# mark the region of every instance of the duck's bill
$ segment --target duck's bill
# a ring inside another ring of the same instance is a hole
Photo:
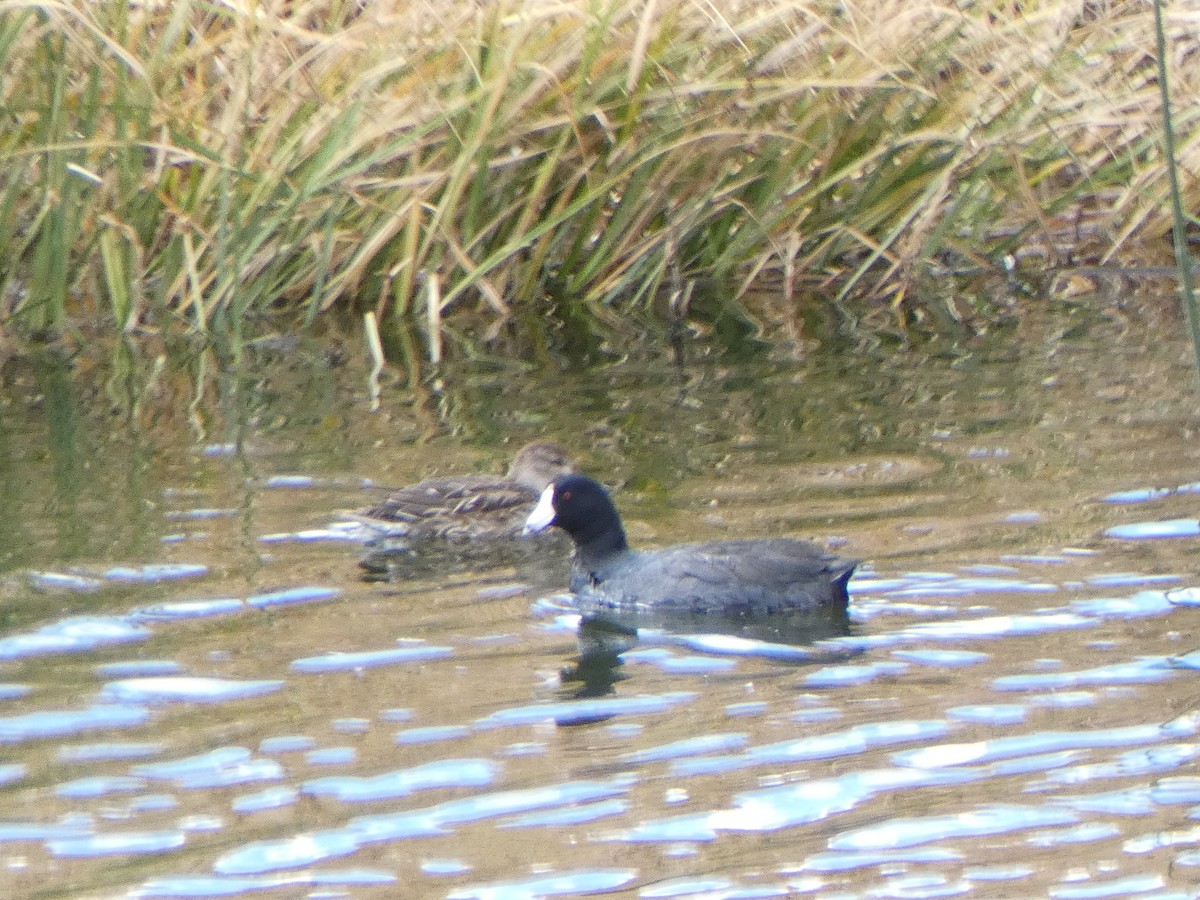
[[[543,492],[537,504],[526,520],[523,530],[523,535],[527,535],[541,531],[553,524],[555,515],[554,504],[554,487],[552,483]]]

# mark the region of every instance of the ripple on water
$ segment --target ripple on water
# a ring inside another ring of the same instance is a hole
[[[1169,602],[1177,606],[1200,606],[1200,589],[1193,587],[1187,588],[1175,589],[1165,592]]]
[[[67,763],[85,763],[118,760],[146,758],[160,754],[165,748],[165,744],[154,742],[101,742],[60,748],[57,755],[60,762]]]
[[[418,744],[460,739],[470,735],[471,731],[468,727],[460,725],[444,725],[442,726],[428,726],[405,729],[395,733],[394,740],[397,744],[404,745]]]
[[[858,869],[900,864],[921,863],[957,862],[964,858],[962,852],[940,848],[904,848],[893,850],[831,852],[817,853],[805,859],[800,867],[802,871],[811,871],[829,873],[850,871]]]
[[[316,748],[316,740],[310,737],[299,735],[285,735],[264,739],[260,742],[259,751],[265,753],[305,752]]]
[[[596,802],[549,810],[529,813],[501,820],[496,826],[505,829],[513,829],[537,827],[560,827],[590,823],[605,818],[623,814],[630,809],[629,801],[622,799],[610,799]]]
[[[135,620],[162,621],[196,619],[242,612],[247,608],[243,600],[235,598],[214,598],[164,602],[143,607],[134,611],[130,617]]]
[[[1124,778],[1174,770],[1200,756],[1200,746],[1188,743],[1136,749],[1119,755],[1113,760],[1095,764],[1075,766],[1051,774],[1047,780],[1059,784],[1077,784],[1100,779]],[[1149,797],[1149,788],[1143,788],[1144,793]]]
[[[131,800],[128,805],[130,811],[134,813],[139,812],[154,812],[175,809],[178,805],[178,801],[174,796],[166,794],[144,794]]]
[[[98,647],[144,640],[151,636],[152,632],[136,624],[128,617],[81,616],[66,619],[44,626],[34,632],[9,636],[0,640],[0,660],[12,660],[52,654],[89,651]]]
[[[1074,708],[1095,705],[1097,699],[1095,693],[1084,691],[1064,691],[1056,693],[1029,696],[1027,700],[1030,705],[1046,708]]]
[[[0,822],[0,844],[8,842],[43,841],[61,838],[79,837],[94,834],[95,825],[91,815],[75,813],[65,816],[56,823]]]
[[[103,678],[119,678],[139,676],[153,676],[174,675],[179,673],[184,669],[179,663],[172,660],[130,660],[126,661],[99,664],[96,668],[97,674]]]
[[[21,780],[27,773],[27,767],[21,764],[0,764],[0,785],[10,784],[10,783]]]
[[[338,525],[324,528],[307,529],[294,532],[284,532],[265,534],[258,537],[258,542],[266,544],[337,542],[346,543],[362,543],[364,539],[363,531],[350,528],[342,527]]]
[[[322,766],[344,765],[353,762],[357,757],[357,751],[352,747],[344,746],[314,749],[306,753],[305,760],[309,765]]]
[[[1056,797],[1050,798],[1053,803],[1079,812],[1101,812],[1108,815],[1131,816],[1142,816],[1151,814],[1156,808],[1145,788],[1132,788],[1121,790],[1077,796]]]
[[[861,724],[842,731],[756,746],[737,754],[678,760],[673,763],[670,770],[674,775],[692,775],[720,773],[762,765],[844,757],[861,753],[875,747],[939,737],[949,732],[951,726],[943,720],[903,721]]]
[[[976,779],[974,773],[948,771],[924,772],[891,768],[847,773],[833,778],[815,779],[781,787],[745,792],[736,796],[733,808],[685,816],[646,821],[632,828],[610,835],[608,839],[625,842],[714,841],[719,831],[769,832],[824,820],[838,813],[846,812],[882,792],[920,787],[963,783]]]
[[[263,483],[266,488],[273,489],[308,489],[318,486],[318,480],[313,476],[294,474],[268,476]]]
[[[423,874],[435,876],[450,876],[464,874],[471,870],[472,866],[459,859],[428,859],[421,862],[420,869]]]
[[[1161,487],[1132,489],[1111,493],[1101,498],[1103,502],[1114,504],[1133,504],[1157,500],[1174,494],[1195,493],[1200,493],[1200,483],[1190,483],[1174,487],[1163,488]]]
[[[1142,591],[1130,597],[1124,598],[1101,598],[1071,601],[1070,610],[1085,616],[1127,618],[1136,618],[1163,614],[1171,612],[1177,604],[1171,600],[1171,595],[1182,592],[1174,591]]]
[[[1048,891],[1048,896],[1054,900],[1095,900],[1099,898],[1126,897],[1158,890],[1165,886],[1165,882],[1161,875],[1138,875],[1101,882],[1083,885],[1053,886]]]
[[[1104,531],[1105,536],[1126,540],[1138,540],[1200,536],[1200,519],[1177,519],[1169,520],[1132,523],[1110,527]]]
[[[1035,673],[1005,676],[994,679],[992,683],[993,689],[999,691],[1057,690],[1091,686],[1099,686],[1158,683],[1174,677],[1179,674],[1170,667],[1167,657],[1145,657],[1134,661],[1114,664],[1077,672]]]
[[[1017,724],[1024,721],[1026,717],[1026,707],[1016,704],[993,704],[991,705],[970,705],[951,708],[946,711],[947,717],[961,721],[993,725],[1008,725]]]
[[[149,720],[149,710],[145,707],[126,704],[97,704],[82,710],[48,710],[7,717],[0,717],[0,744],[21,742],[51,737],[61,737],[90,730],[128,728],[140,725]]]
[[[339,588],[315,586],[304,586],[259,594],[248,597],[245,601],[247,605],[256,608],[267,608],[277,606],[329,600],[341,596],[342,592]]]
[[[117,566],[104,570],[100,575],[105,581],[127,583],[153,584],[184,579],[201,577],[208,574],[208,566],[197,563],[169,563],[165,564],[150,564],[139,566]]]
[[[639,638],[644,641],[649,640],[673,644],[704,653],[738,657],[750,657],[777,661],[802,663],[825,658],[829,655],[811,647],[773,642],[719,633],[673,634],[653,629],[639,630]]]
[[[485,729],[529,725],[552,720],[561,725],[599,720],[613,716],[658,713],[695,700],[698,695],[694,692],[674,692],[660,695],[645,695],[625,697],[612,697],[542,704],[502,709],[477,720],[475,725]]]
[[[436,761],[409,768],[367,777],[351,776],[334,776],[306,781],[300,791],[306,795],[331,797],[342,802],[365,802],[402,797],[422,790],[458,787],[481,787],[493,783],[501,768],[494,762],[484,759],[451,759]]]
[[[875,895],[902,900],[931,900],[938,898],[958,896],[968,893],[972,890],[972,886],[963,880],[952,882],[944,876],[935,874],[925,875],[917,875],[895,875],[885,878],[881,887],[874,891]]]
[[[1035,871],[1033,867],[1021,864],[1007,865],[982,866],[965,870],[962,876],[969,881],[983,881],[988,882],[1018,880],[1031,876]]]
[[[800,682],[807,688],[833,688],[854,685],[861,685],[882,677],[899,675],[909,668],[908,664],[903,662],[878,661],[873,663],[857,665],[847,664],[821,668],[803,677]]]
[[[828,845],[832,850],[880,850],[913,846],[942,840],[1012,833],[1016,831],[1060,825],[1072,825],[1078,821],[1077,813],[1064,809],[1009,805],[984,807],[961,813],[945,815],[891,820],[841,833],[830,838]]]
[[[1085,582],[1092,587],[1116,587],[1174,583],[1182,580],[1180,576],[1172,574],[1156,574],[1152,575],[1136,573],[1111,573],[1088,577]]]
[[[343,829],[329,829],[295,836],[291,838],[253,843],[221,856],[214,865],[214,871],[220,875],[254,875],[304,867],[331,859],[343,857],[354,853],[360,847],[360,839],[354,834]]]
[[[181,788],[196,789],[224,787],[257,781],[280,780],[283,776],[283,768],[275,760],[253,758],[249,750],[239,747],[224,747],[202,754],[176,760],[138,765],[131,768],[132,774],[155,780],[168,781]]]
[[[1097,626],[1099,620],[1066,612],[1052,612],[1044,614],[996,616],[972,619],[918,623],[905,628],[903,634],[918,638],[952,640],[976,638],[994,638],[1012,636],[1024,636]]]
[[[892,753],[892,759],[897,765],[921,768],[934,768],[984,762],[1021,756],[1066,750],[1125,746],[1160,742],[1168,736],[1158,725],[1137,725],[1120,728],[1084,731],[1046,732],[1010,736],[970,743],[939,745]]]
[[[630,779],[617,779],[609,782],[572,782],[544,787],[474,795],[422,809],[357,817],[342,828],[297,835],[293,837],[254,843],[225,854],[216,861],[213,869],[223,875],[261,874],[310,865],[328,859],[351,855],[363,844],[444,835],[454,825],[563,806],[578,805],[621,795],[629,791]]]
[[[990,658],[990,654],[981,652],[957,650],[919,649],[910,650],[895,650],[891,652],[892,656],[904,661],[932,667],[939,667],[956,668],[974,665]]]
[[[708,656],[679,656],[670,653],[652,654],[635,651],[622,656],[627,663],[640,662],[653,666],[668,674],[707,674],[731,671],[737,667],[737,661],[733,659],[715,658]]]
[[[146,779],[131,776],[93,776],[59,784],[55,789],[55,794],[62,797],[75,798],[96,798],[115,793],[130,793],[142,790],[146,784]]]
[[[246,814],[262,811],[282,808],[294,804],[297,800],[299,795],[297,791],[290,787],[279,786],[266,789],[253,794],[244,795],[234,799],[231,805],[232,810],[237,813]]]
[[[639,897],[656,899],[663,898],[689,897],[711,892],[722,891],[732,887],[733,883],[730,879],[722,877],[694,877],[673,879],[642,888],[639,892]]]
[[[100,579],[74,574],[43,571],[32,571],[27,574],[34,589],[82,592],[92,592],[100,590],[104,585]]]
[[[235,508],[222,508],[198,507],[179,510],[169,510],[164,513],[164,519],[171,521],[200,520],[210,520],[224,518],[234,518],[240,515],[241,511]]]
[[[304,674],[317,674],[331,672],[349,671],[387,665],[426,661],[445,658],[453,654],[453,649],[449,647],[415,645],[410,645],[386,650],[339,653],[329,653],[319,656],[295,660],[291,665],[292,671]]]
[[[628,884],[637,878],[637,869],[598,869],[534,877],[529,879],[493,883],[464,888],[447,895],[447,900],[515,900],[611,891]]]
[[[116,701],[152,703],[189,702],[198,703],[220,703],[260,696],[281,690],[286,682],[279,680],[247,680],[241,681],[209,677],[182,676],[178,677],[155,677],[123,679],[106,684],[101,692],[101,699]]]
[[[123,855],[139,855],[160,853],[181,849],[187,840],[183,831],[168,830],[162,831],[108,833],[56,838],[46,841],[47,848],[55,857],[89,857]]]
[[[1188,804],[1200,802],[1200,778],[1189,776],[1159,778],[1151,787],[1151,795],[1156,803],[1165,805]]]
[[[137,898],[203,898],[232,896],[286,887],[345,886],[376,886],[392,884],[398,879],[392,873],[367,870],[352,870],[344,872],[329,871],[315,872],[306,871],[261,877],[182,876],[149,879],[131,894]]]
[[[624,763],[638,764],[682,758],[717,752],[723,752],[742,749],[748,741],[748,736],[744,733],[727,733],[701,736],[685,739],[667,744],[622,754],[619,758]]]

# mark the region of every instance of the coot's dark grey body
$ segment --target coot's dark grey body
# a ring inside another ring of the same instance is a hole
[[[577,550],[571,585],[582,605],[621,608],[677,609],[686,612],[759,615],[827,609],[844,611],[848,603],[847,583],[858,562],[831,554],[808,542],[783,538],[710,542],[639,552],[629,549],[618,513],[606,491],[592,479],[577,475],[562,475],[546,488],[526,523],[526,533],[557,525],[570,535]]]

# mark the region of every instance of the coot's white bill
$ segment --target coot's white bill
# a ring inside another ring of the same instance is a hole
[[[523,530],[523,536],[543,530],[551,525],[555,518],[554,499],[554,485],[550,484],[543,491],[537,504],[526,520]]]

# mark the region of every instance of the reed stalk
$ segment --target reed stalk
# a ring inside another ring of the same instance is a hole
[[[1200,313],[1197,309],[1193,273],[1193,264],[1187,240],[1187,218],[1184,212],[1182,194],[1179,183],[1175,133],[1170,88],[1170,72],[1168,64],[1168,45],[1161,0],[1154,0],[1155,29],[1158,78],[1162,102],[1163,154],[1171,201],[1173,246],[1178,274],[1181,302],[1193,349],[1194,360],[1198,375],[1200,375]]]

